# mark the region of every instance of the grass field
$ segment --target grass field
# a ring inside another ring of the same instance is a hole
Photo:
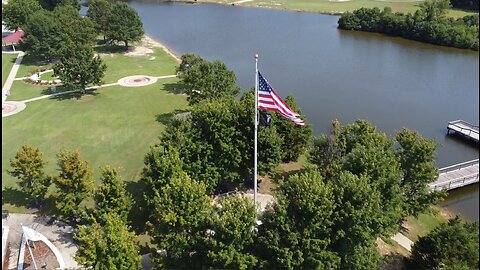
[[[173,94],[171,89],[178,86],[178,79],[160,79],[155,84],[134,88],[115,86],[100,88],[91,95],[87,95],[80,98],[75,95],[66,95],[28,103],[26,109],[17,114],[2,119],[2,194],[5,188],[16,188],[16,180],[7,173],[9,161],[23,144],[28,143],[38,148],[42,151],[47,162],[46,170],[47,174],[56,174],[56,155],[63,149],[78,149],[94,170],[95,180],[99,180],[99,167],[106,164],[119,168],[121,176],[127,181],[137,181],[143,167],[143,158],[149,147],[158,141],[158,137],[165,126],[158,121],[159,116],[170,113],[178,109],[184,109],[188,106],[185,96]],[[161,49],[154,49],[154,53],[146,56],[125,56],[118,54],[105,56],[108,67],[106,77],[110,81],[115,81],[122,77],[132,75],[153,75],[157,76],[174,74],[176,61]],[[9,100],[23,100],[49,93],[49,86],[36,86],[15,80]],[[10,204],[3,195],[2,209],[18,212],[29,212],[26,208],[20,205]],[[39,68],[34,64],[30,63],[24,70]]]
[[[15,58],[16,60],[18,54],[6,54],[2,53],[2,88],[6,80],[9,75],[15,61]]]
[[[447,221],[446,217],[442,217],[435,209],[431,209],[421,214],[416,218],[412,217],[408,217],[405,223],[405,227],[408,229],[402,233],[408,238],[414,242],[418,240],[419,237],[425,235],[432,230],[437,226],[442,223]]]
[[[419,8],[419,4],[424,1],[406,0],[398,0],[392,1],[384,0],[361,0],[341,1],[331,0],[333,1],[325,0],[254,0],[241,3],[237,5],[247,6],[264,7],[297,11],[302,11],[318,13],[334,14],[343,13],[347,11],[352,11],[364,7],[370,8],[377,7],[381,9],[387,6],[391,7],[393,12],[407,12],[412,13]],[[454,17],[462,17],[468,14],[474,14],[459,10],[449,10],[448,15]],[[201,0],[204,2],[214,2],[228,4],[230,4],[238,1],[236,0]]]

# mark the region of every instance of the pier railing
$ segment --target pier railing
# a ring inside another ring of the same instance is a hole
[[[476,160],[473,160],[457,164],[439,169],[439,174],[447,173],[448,172],[461,169],[467,167],[472,166],[479,163],[479,159],[474,159]]]
[[[465,131],[467,135],[477,134],[478,137],[479,133],[479,126],[475,125],[472,124],[463,120],[457,120],[449,122],[448,127],[453,126],[459,129],[459,131],[463,133]]]
[[[478,173],[467,176],[452,181],[448,181],[436,184],[431,184],[429,185],[432,191],[433,190],[441,190],[446,189],[448,190],[468,185],[479,181],[479,173]]]

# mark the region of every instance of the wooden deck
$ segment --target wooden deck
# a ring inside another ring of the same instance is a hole
[[[462,135],[462,136],[470,139],[478,143],[479,141],[479,126],[474,125],[462,120],[458,120],[450,122],[449,121],[447,128],[447,134],[450,134],[450,131],[453,131],[454,133]]]
[[[475,183],[479,182],[479,159],[474,160],[458,164],[440,169],[440,173],[438,179],[434,182],[429,184],[430,189],[435,190],[443,190],[445,189],[450,190],[454,189]]]

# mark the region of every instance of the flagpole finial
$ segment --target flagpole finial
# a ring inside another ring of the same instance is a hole
[[[255,59],[258,59],[258,54],[256,54],[254,55]]]

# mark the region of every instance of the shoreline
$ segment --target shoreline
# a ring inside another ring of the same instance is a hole
[[[194,4],[215,4],[227,6],[235,6],[255,8],[271,9],[287,11],[294,12],[299,12],[317,14],[339,16],[346,12],[336,11],[317,11],[301,9],[296,9],[281,7],[269,6],[265,6],[254,4],[256,3],[248,4],[253,1],[247,1],[239,3],[234,2],[230,3],[227,3],[223,1],[211,1],[205,0],[207,1],[201,0],[198,1],[194,0],[169,0],[165,2],[175,3]],[[353,0],[333,0],[332,2],[349,2]],[[241,1],[236,1],[239,2]]]
[[[169,48],[163,44],[159,41],[154,39],[148,35],[146,34],[145,33],[143,38],[146,43],[152,45],[152,46],[162,48],[165,52],[171,56],[179,63],[181,63],[181,61],[180,57],[176,54]]]

